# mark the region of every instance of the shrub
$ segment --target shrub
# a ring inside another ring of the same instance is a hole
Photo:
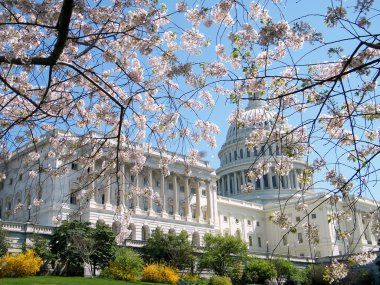
[[[248,263],[246,266],[244,274],[244,278],[247,283],[264,283],[265,281],[266,280],[274,278],[277,276],[276,270],[273,264],[265,260],[258,259],[252,258]]]
[[[16,255],[12,255],[8,254],[0,258],[0,277],[21,277],[35,275],[39,271],[41,266],[43,263],[42,259],[38,256],[37,256],[33,250],[28,250],[24,253],[21,253]]]
[[[144,269],[142,276],[142,280],[145,281],[157,283],[166,283],[175,284],[179,281],[179,276],[176,270],[171,267],[161,264],[157,264],[153,263],[145,266]]]
[[[116,279],[118,280],[135,281],[139,279],[144,268],[144,263],[140,255],[131,249],[127,248],[120,248],[116,254],[115,260],[110,262],[108,267],[107,267],[102,271],[102,275],[106,277]]]
[[[211,277],[209,281],[209,285],[232,285],[231,279],[229,277],[221,276],[219,276],[215,275]]]
[[[6,254],[8,250],[8,246],[9,246],[7,241],[6,240],[6,233],[2,226],[2,224],[0,221],[0,257],[5,255]]]
[[[190,273],[186,273],[182,275],[180,280],[177,285],[196,285],[200,284],[200,277],[198,275]]]
[[[293,284],[304,284],[306,281],[306,277],[304,273],[300,270],[290,261],[283,259],[274,259],[273,261],[272,259],[272,264],[276,267],[277,276],[284,276],[287,280],[287,281],[292,283]]]

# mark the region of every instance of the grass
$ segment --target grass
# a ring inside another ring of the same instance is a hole
[[[135,282],[128,282],[109,279],[95,278],[73,277],[68,277],[46,276],[34,276],[36,277],[13,278],[0,278],[0,285],[79,285],[127,285],[166,285],[164,284],[157,283]]]

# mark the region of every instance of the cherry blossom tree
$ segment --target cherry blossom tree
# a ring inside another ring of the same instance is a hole
[[[58,157],[62,164],[57,168],[51,167],[37,151],[30,153],[25,169],[31,179],[41,182],[46,175],[63,175],[73,160],[92,168],[93,159],[103,158],[104,164],[81,182],[80,191],[102,173],[120,174],[120,164],[130,158],[134,161],[133,172],[141,171],[146,159],[144,153],[154,146],[162,152],[169,149],[189,154],[185,165],[189,165],[201,157],[194,144],[204,141],[211,147],[216,147],[215,135],[220,131],[216,123],[206,119],[218,100],[236,105],[236,110],[228,121],[240,128],[260,122],[261,117],[245,118],[242,106],[248,101],[264,102],[275,114],[273,127],[250,133],[245,144],[249,148],[262,145],[280,144],[283,154],[273,165],[263,157],[254,162],[248,175],[251,180],[258,179],[274,166],[278,175],[288,174],[296,158],[307,158],[307,167],[297,178],[303,186],[298,207],[305,213],[305,230],[311,241],[318,241],[314,226],[306,221],[313,210],[301,198],[311,188],[324,188],[331,194],[321,199],[321,204],[329,200],[334,210],[338,198],[346,203],[348,211],[333,216],[336,221],[354,217],[356,197],[369,196],[377,183],[380,111],[377,93],[380,47],[379,36],[370,25],[378,20],[379,14],[374,0],[331,1],[324,11],[311,14],[287,9],[288,1],[263,1],[225,0],[219,1],[152,1],[144,0],[82,1],[78,0],[22,1],[7,0],[0,3],[0,117],[1,157],[4,162],[16,148],[28,144],[36,144],[40,136],[57,128],[65,130],[67,134],[52,137],[49,157]],[[378,209],[374,209],[370,214],[373,231],[379,235],[380,223]],[[160,165],[165,175],[169,175],[168,165],[177,159],[163,156]],[[272,220],[280,224],[289,223],[284,211],[277,211]],[[243,191],[254,191],[254,183],[244,185]],[[153,195],[149,189],[135,189],[147,195]],[[326,183],[312,180],[323,175]]]

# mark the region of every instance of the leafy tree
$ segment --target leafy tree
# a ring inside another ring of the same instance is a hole
[[[193,248],[189,240],[187,232],[183,231],[177,235],[175,232],[163,233],[162,229],[156,228],[152,233],[151,237],[147,240],[146,244],[143,249],[145,259],[150,262],[163,262],[172,265],[172,266],[181,270],[192,267],[195,258]]]
[[[278,278],[279,277],[285,277],[287,280],[287,284],[303,284],[305,281],[305,277],[303,271],[298,269],[292,262],[284,259],[275,259],[270,262],[274,265],[274,266],[276,270]]]
[[[90,232],[90,223],[86,222],[75,221],[64,221],[61,226],[56,229],[52,237],[51,242],[51,247],[52,253],[56,255],[61,264],[63,264],[66,268],[66,274],[70,273],[71,269],[83,267],[84,265],[84,260],[88,261],[86,257],[82,255],[85,250],[89,250],[93,245]]]
[[[0,257],[6,254],[7,253],[9,244],[8,243],[6,240],[6,233],[2,226],[2,224],[0,221]]]
[[[114,257],[115,247],[115,237],[110,227],[102,223],[97,223],[96,228],[94,229],[90,227],[90,223],[77,221],[65,221],[54,233],[51,242],[51,247],[52,251],[58,258],[60,262],[66,266],[67,273],[73,268],[83,267],[86,264],[90,265],[91,272],[94,273],[96,268],[100,268],[107,265],[110,260]]]
[[[277,275],[276,269],[274,265],[269,262],[270,261],[254,258],[249,258],[244,271],[244,280],[248,283],[259,283],[264,284],[265,280],[269,280],[276,277]]]
[[[204,248],[203,253],[200,257],[198,266],[201,270],[205,269],[209,269],[213,271],[216,275],[223,276],[234,276],[234,269],[239,268],[243,262],[247,257],[248,252],[247,245],[243,240],[239,237],[228,235],[229,236],[206,234],[204,237]]]
[[[94,241],[94,247],[93,254],[91,254],[90,259],[94,271],[93,274],[95,274],[95,270],[98,269],[103,268],[107,266],[109,262],[115,258],[116,246],[115,235],[111,228],[103,222],[98,221],[95,228],[91,232],[91,237]]]
[[[129,248],[117,248],[116,255],[115,259],[110,262],[108,267],[105,268],[102,273],[103,276],[120,280],[134,281],[138,280],[141,276],[144,268],[144,264],[143,260],[139,254],[133,250]]]
[[[305,279],[305,284],[310,285],[327,285],[330,283],[329,282],[324,280],[323,277],[324,273],[324,269],[326,265],[322,264],[311,264],[306,267],[304,271],[305,271],[306,281]]]
[[[50,242],[49,240],[38,235],[37,235],[33,237],[33,243],[31,247],[38,256],[41,257],[44,262],[46,262],[52,259],[53,257],[50,247]]]

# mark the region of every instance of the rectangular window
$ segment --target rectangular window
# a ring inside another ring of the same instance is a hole
[[[22,181],[23,177],[23,175],[21,173],[19,176],[19,181]]]
[[[257,228],[258,227],[260,226],[260,222],[258,220],[256,223]]]
[[[251,220],[247,220],[247,223],[250,227],[251,223]]]
[[[4,183],[3,180],[1,181],[0,182],[0,189],[1,191],[4,187]]]
[[[70,196],[70,204],[75,205],[76,205],[77,201],[75,193],[71,193]]]
[[[143,184],[144,186],[148,186],[148,178],[144,177],[143,180]]]
[[[276,176],[272,176],[272,180],[273,188],[276,188],[274,189],[278,188],[277,183],[277,181]]]
[[[262,248],[260,247],[262,247],[261,238],[262,237],[258,237],[258,247]]]
[[[283,238],[283,245],[286,246],[288,245],[287,235],[284,235]]]
[[[77,169],[78,171],[78,164],[76,163],[72,163],[71,165],[71,169],[76,171]]]
[[[169,206],[169,214],[172,215],[173,213],[173,206]]]
[[[196,193],[196,189],[195,188],[191,188],[191,194],[195,195]]]
[[[227,216],[224,216],[224,222],[227,222],[228,220]]]
[[[184,186],[180,186],[180,192],[184,193],[185,191],[185,187]]]
[[[249,236],[249,246],[252,246],[253,244],[252,240],[252,236]]]
[[[173,185],[174,184],[170,183],[168,185],[169,190],[173,190]]]
[[[300,222],[300,217],[298,215],[296,218],[296,222]]]
[[[160,181],[156,180],[156,187],[160,187],[161,184]]]
[[[202,196],[206,196],[206,190],[203,189],[202,192]]]
[[[13,183],[13,178],[10,178],[9,181],[9,185],[12,185]]]
[[[132,174],[130,177],[131,182],[134,182],[135,178],[134,174],[133,176]]]
[[[298,233],[298,243],[301,243],[299,244],[303,243],[303,240],[302,233]]]
[[[312,219],[316,219],[316,214],[314,213],[312,213],[311,217]]]

